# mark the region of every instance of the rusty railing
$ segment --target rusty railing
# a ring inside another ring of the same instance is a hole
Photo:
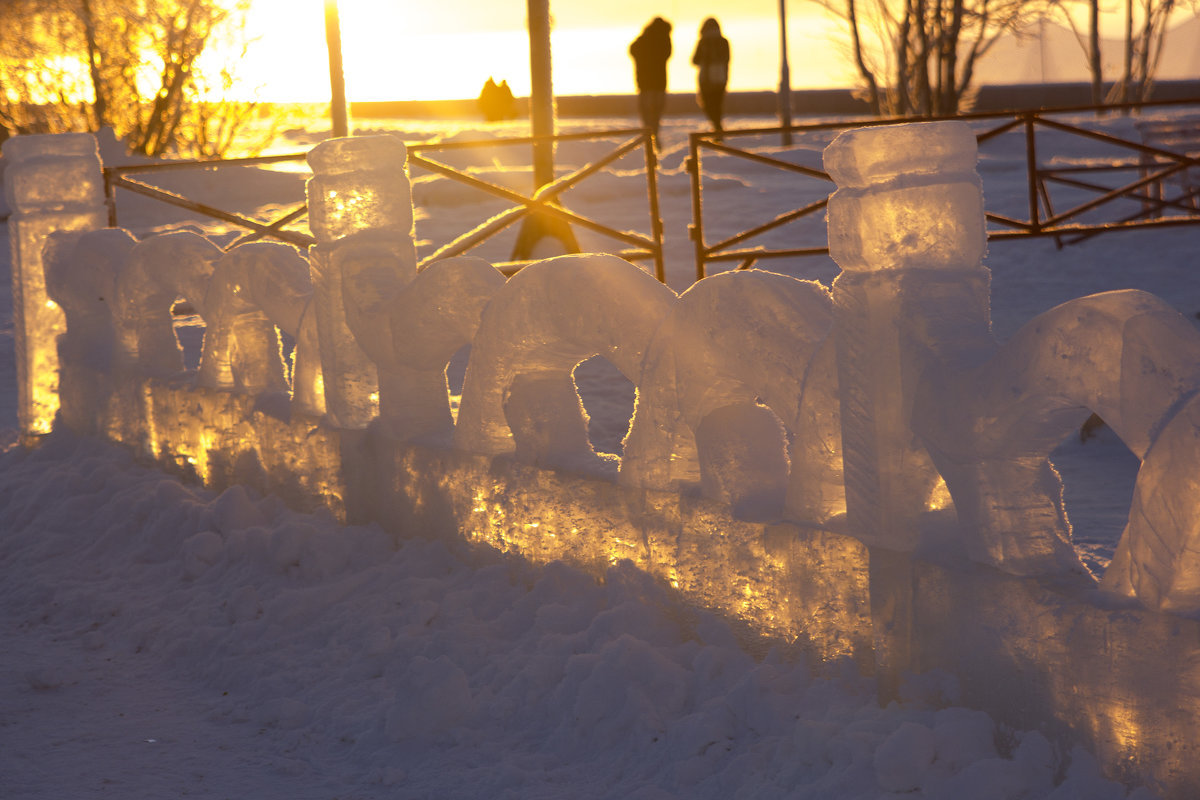
[[[1013,140],[1004,135],[1019,136],[1026,176],[1024,197],[1002,197],[989,188],[986,170],[983,175],[987,204],[988,236],[991,240],[1053,236],[1060,247],[1100,233],[1137,228],[1200,224],[1200,181],[1189,180],[1189,171],[1200,166],[1200,124],[1174,125],[1174,139],[1150,138],[1128,139],[1055,117],[1141,114],[1147,111],[1200,106],[1200,99],[1189,100],[968,114],[951,117],[860,119],[799,126],[728,130],[720,140],[710,133],[690,134],[688,167],[691,175],[693,215],[690,234],[694,244],[697,280],[704,278],[710,262],[737,262],[737,269],[749,268],[762,259],[798,257],[828,254],[823,218],[828,196],[835,186],[820,165],[821,149],[837,133],[845,129],[905,122],[958,119],[974,125],[979,143],[982,169],[991,147],[1012,146]],[[724,234],[715,244],[705,241],[710,228],[705,219],[746,221],[744,209],[735,217],[705,190],[705,180],[727,176],[731,167],[723,163],[717,175],[705,171],[704,153],[731,157],[741,163],[759,165],[796,174],[799,180],[788,184],[789,198],[800,197],[800,206],[788,201],[787,209],[770,218]],[[778,137],[790,133],[791,147],[754,146],[734,147],[729,139]],[[789,248],[751,243],[796,222],[807,222],[809,226],[789,229]],[[1044,142],[1049,133],[1064,137],[1048,148]],[[1082,152],[1089,145],[1104,151],[1090,154]]]
[[[436,260],[466,253],[517,223],[539,217],[594,232],[619,244],[606,251],[632,261],[652,261],[655,277],[664,282],[663,231],[657,193],[657,160],[649,132],[644,129],[626,129],[532,137],[408,144],[409,168],[429,172],[476,189],[484,195],[504,201],[509,207],[420,258],[419,267]],[[285,227],[307,216],[307,205],[302,203],[280,218],[264,222],[191,199],[130,176],[174,170],[211,169],[232,166],[251,166],[288,161],[305,161],[306,152],[260,157],[170,162],[104,168],[110,227],[119,226],[116,189],[124,189],[248,231],[225,248],[262,238],[272,238],[304,248],[315,243],[315,238],[305,232]],[[620,140],[604,154],[528,194],[493,183],[435,159],[436,153],[485,148],[610,139],[615,137]],[[565,207],[561,196],[588,178],[639,149],[643,150],[649,233],[622,230]],[[530,260],[515,258],[493,264],[508,275],[516,272]]]

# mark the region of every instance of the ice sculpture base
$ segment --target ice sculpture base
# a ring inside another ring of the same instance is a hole
[[[737,622],[751,648],[778,646],[818,662],[852,662],[862,674],[877,674],[884,703],[896,696],[906,674],[940,671],[954,675],[960,691],[953,702],[982,710],[1022,731],[1032,729],[1089,747],[1113,777],[1161,784],[1163,800],[1200,796],[1200,720],[1186,710],[1199,706],[1200,621],[1122,605],[1082,575],[1022,579],[970,561],[943,538],[955,525],[950,511],[927,516],[925,548],[913,555],[866,547],[850,535],[788,523],[763,524],[733,520],[722,505],[691,495],[631,489],[598,477],[519,464],[510,456],[491,457],[393,440],[374,424],[364,430],[339,430],[314,417],[289,412],[285,397],[260,397],[195,387],[187,374],[168,380],[107,373],[73,365],[63,369],[60,423],[79,433],[123,443],[151,462],[219,490],[238,484],[275,494],[300,511],[326,509],[350,523],[376,522],[396,536],[458,536],[536,561],[564,560],[599,575],[623,558],[674,587],[695,605],[716,611]]]
[[[727,616],[746,631],[749,646],[782,645],[817,661],[852,660],[864,675],[873,672],[867,548],[849,536],[788,523],[762,524],[733,520],[722,505],[699,497],[621,487],[613,480],[520,464],[510,456],[492,457],[393,439],[376,423],[364,430],[335,429],[320,419],[287,411],[287,401],[195,387],[187,374],[167,380],[101,372],[73,365],[63,371],[60,421],[76,432],[120,442],[164,469],[201,482],[216,490],[242,484],[277,496],[301,512],[324,508],[350,523],[376,522],[396,536],[460,536],[543,563],[561,559],[599,575],[623,558],[674,587],[696,604]]]

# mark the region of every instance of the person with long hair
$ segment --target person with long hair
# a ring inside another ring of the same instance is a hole
[[[722,34],[717,20],[710,17],[703,22],[700,31],[700,36],[691,62],[698,68],[699,104],[711,123],[714,130],[718,135],[723,133],[722,121],[724,101],[728,79],[728,69],[730,58],[729,42]]]

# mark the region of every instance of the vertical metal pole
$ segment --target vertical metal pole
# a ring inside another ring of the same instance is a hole
[[[534,137],[553,137],[555,131],[551,60],[549,0],[527,0],[530,49],[531,87],[530,108],[531,129]],[[533,165],[535,186],[540,187],[554,180],[554,142],[547,140],[533,143]]]
[[[706,248],[704,244],[702,213],[702,197],[700,152],[699,145],[701,134],[689,133],[689,155],[687,167],[691,177],[692,201],[693,212],[692,217],[693,221],[689,228],[689,234],[694,243],[696,264],[696,281],[704,280],[705,274]]]
[[[642,141],[646,164],[648,195],[652,236],[654,247],[655,276],[660,283],[666,283],[663,250],[663,226],[658,199],[656,174],[657,166],[657,157],[655,151],[654,143],[649,131],[644,131],[642,135]]]
[[[1025,128],[1027,163],[1027,170],[1030,222],[1033,233],[1038,233],[1041,228],[1038,197],[1038,173],[1034,121],[1034,116],[1025,116]]]
[[[348,136],[348,119],[343,67],[339,16],[337,0],[325,0],[325,22],[331,90],[331,106],[332,134],[335,138]]]
[[[784,129],[782,136],[782,145],[792,145],[792,138],[790,128],[792,123],[791,116],[791,101],[790,78],[787,50],[786,0],[779,0],[780,35],[781,47],[781,68],[778,103],[781,125]]]

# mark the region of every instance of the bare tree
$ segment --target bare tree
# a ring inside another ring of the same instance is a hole
[[[847,22],[852,57],[863,82],[863,94],[877,113],[927,116],[953,114],[970,106],[976,65],[1003,33],[1014,30],[1043,11],[1048,0],[818,0],[824,7]]]
[[[135,152],[156,156],[172,153],[203,156],[216,155],[232,143],[231,126],[243,124],[253,112],[252,104],[220,102],[236,81],[228,64],[215,76],[203,75],[197,61],[213,42],[236,43],[240,38],[248,0],[0,0],[0,76],[0,123],[15,132],[85,130],[111,125]]]
[[[1140,102],[1149,100],[1172,14],[1184,6],[1195,13],[1198,7],[1195,0],[1185,0],[1181,3],[1170,0],[1127,0],[1124,5],[1125,17],[1125,33],[1123,47],[1123,74],[1114,86],[1109,99],[1114,102]]]

